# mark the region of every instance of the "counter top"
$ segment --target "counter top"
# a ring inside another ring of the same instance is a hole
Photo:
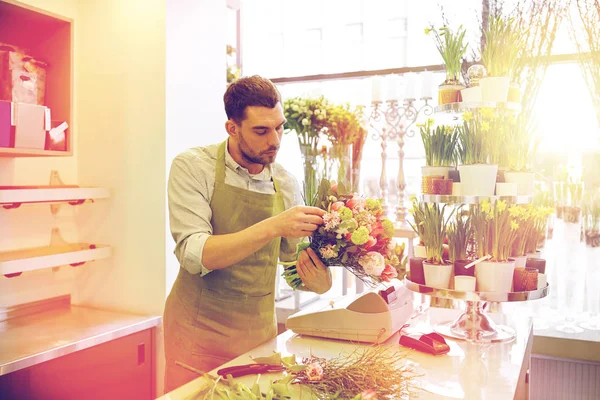
[[[162,318],[158,316],[142,316],[124,313],[107,311],[78,306],[72,306],[67,308],[14,318],[0,322],[0,376],[46,361],[122,337],[134,333],[157,326]]]
[[[411,363],[414,370],[420,376],[414,381],[419,390],[417,394],[419,399],[454,399],[475,398],[500,399],[523,398],[517,392],[528,389],[519,386],[519,382],[524,382],[533,340],[531,319],[517,316],[513,318],[497,314],[489,314],[491,318],[497,322],[511,326],[516,329],[517,337],[515,341],[508,343],[477,345],[462,341],[446,340],[451,348],[450,353],[442,356],[433,356],[402,347],[398,343],[398,332],[385,342],[394,352],[394,346],[406,353],[405,363]],[[215,375],[217,370],[223,367],[251,363],[250,355],[254,357],[271,355],[274,350],[285,355],[295,354],[299,359],[311,355],[322,357],[334,357],[342,351],[347,352],[366,345],[337,340],[298,335],[288,330],[270,341],[210,372]],[[426,333],[431,331],[432,323],[451,320],[457,315],[458,310],[431,308],[427,312],[410,322],[409,330]],[[189,398],[207,385],[205,378],[200,377],[165,395],[159,400],[179,400]],[[257,376],[245,376],[237,379],[250,387]],[[275,374],[266,374],[259,379],[263,384],[281,375]]]

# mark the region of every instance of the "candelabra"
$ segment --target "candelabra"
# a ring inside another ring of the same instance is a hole
[[[413,137],[415,133],[414,124],[420,115],[428,116],[433,114],[433,108],[429,103],[431,97],[425,97],[421,99],[424,103],[419,109],[415,104],[415,99],[411,98],[406,99],[401,103],[396,100],[386,100],[387,106],[384,110],[384,101],[373,101],[371,113],[369,117],[369,124],[373,130],[372,139],[381,141],[381,154],[382,166],[380,178],[380,186],[384,212],[389,215],[390,209],[386,166],[387,160],[387,147],[389,142],[397,141],[398,145],[399,166],[397,179],[398,201],[395,211],[396,220],[401,225],[406,225],[406,218],[407,210],[404,203],[406,184],[403,161],[404,161],[404,146],[406,137]]]

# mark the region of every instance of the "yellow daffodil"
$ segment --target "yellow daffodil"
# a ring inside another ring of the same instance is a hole
[[[473,115],[472,112],[468,111],[465,111],[462,115],[462,119],[467,122],[471,121],[473,119]]]
[[[517,218],[521,217],[522,213],[522,209],[520,207],[516,206],[511,206],[509,209],[509,213],[512,218]]]
[[[513,231],[517,230],[519,228],[519,224],[515,221],[513,219],[510,223],[511,229]]]
[[[494,119],[496,115],[493,109],[489,108],[482,108],[481,111],[481,116],[485,119]]]
[[[480,206],[481,207],[481,211],[486,213],[490,213],[491,211],[491,205],[489,201],[483,201]]]
[[[507,205],[506,201],[500,200],[496,203],[496,207],[498,211],[498,212],[502,212],[506,210],[507,206]]]
[[[425,35],[429,35],[432,30],[432,28],[430,27],[426,27],[424,30]]]
[[[482,121],[481,124],[481,128],[482,132],[488,132],[490,129],[490,125],[488,121]]]

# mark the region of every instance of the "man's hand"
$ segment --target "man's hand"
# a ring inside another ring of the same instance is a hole
[[[272,218],[271,224],[272,223],[277,237],[298,238],[310,236],[323,222],[322,216],[325,214],[325,211],[317,207],[301,206],[296,206],[289,209]]]
[[[332,285],[332,278],[329,270],[322,262],[315,252],[310,247],[300,253],[299,257],[296,264],[296,268],[299,276],[302,280],[304,286],[309,290],[319,294],[322,294],[328,291]]]

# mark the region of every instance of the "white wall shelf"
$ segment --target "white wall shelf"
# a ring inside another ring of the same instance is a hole
[[[55,246],[48,246],[2,252],[0,252],[0,274],[12,276],[19,275],[23,272],[68,265],[75,266],[79,266],[86,262],[110,257],[112,250],[110,246],[97,245],[86,243],[73,243]]]
[[[76,205],[81,204],[87,200],[91,200],[108,198],[110,194],[108,188],[92,187],[66,186],[0,186],[0,206],[6,209],[16,208],[23,204],[52,203],[68,203],[72,205]]]

